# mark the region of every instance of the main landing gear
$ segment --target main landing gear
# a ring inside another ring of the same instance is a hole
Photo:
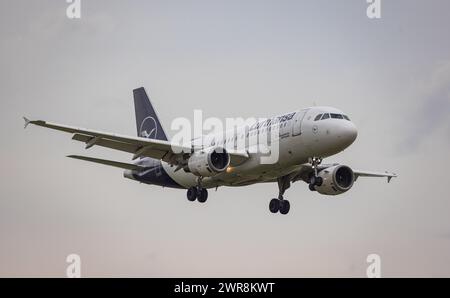
[[[269,209],[271,213],[277,213],[279,212],[284,215],[288,214],[290,210],[290,202],[283,197],[286,190],[290,187],[291,183],[289,176],[284,176],[277,179],[278,184],[279,192],[278,198],[272,199],[269,204]],[[309,162],[311,163],[313,171],[310,178],[309,183],[309,189],[314,192],[316,186],[321,186],[323,182],[323,178],[318,176],[318,166],[322,163],[322,158],[312,157]]]
[[[192,187],[187,190],[187,197],[189,201],[194,201],[197,199],[199,203],[204,203],[206,202],[208,197],[208,193],[207,189],[203,188],[196,187]]]
[[[193,187],[190,187],[187,191],[187,199],[192,202],[196,200],[197,199],[199,203],[204,203],[206,202],[208,197],[208,193],[207,189],[202,187],[201,184],[201,178],[199,178],[198,181],[198,185]]]
[[[279,178],[278,179],[278,183],[279,193],[278,198],[275,198],[270,201],[269,205],[269,209],[271,213],[277,213],[279,212],[284,215],[288,214],[290,210],[290,203],[287,199],[286,201],[283,196],[285,192],[290,186],[291,182],[289,176],[284,176]]]
[[[315,187],[317,186],[321,186],[323,182],[323,178],[318,176],[318,171],[317,167],[321,164],[322,160],[322,158],[318,158],[314,157],[310,159],[310,162],[312,165],[313,172],[310,178],[309,187],[310,190],[312,191],[316,191]]]

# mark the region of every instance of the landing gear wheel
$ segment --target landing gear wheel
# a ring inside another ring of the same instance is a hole
[[[269,209],[271,213],[277,213],[279,211],[280,207],[280,200],[275,198],[271,200],[269,205]]]
[[[323,178],[319,176],[317,176],[317,173],[313,173],[310,178],[309,189],[312,191],[316,191],[316,186],[320,186],[319,187],[323,184]]]
[[[318,167],[322,162],[322,158],[314,157],[312,158],[310,158],[309,163],[310,161],[313,171],[313,173],[311,173],[309,184],[309,189],[312,191],[316,191],[316,186],[320,186],[319,187],[323,184],[323,178],[318,176]]]
[[[288,214],[290,209],[290,202],[287,200],[280,200],[279,205],[280,203],[280,213],[284,215]]]
[[[323,183],[323,178],[321,177],[315,177],[315,185],[317,186],[321,186]]]
[[[310,185],[317,186],[321,186],[323,183],[323,178],[318,176],[311,176],[310,183]]]
[[[284,176],[277,178],[278,188],[279,191],[278,198],[270,200],[269,209],[271,213],[277,213],[279,212],[284,215],[288,213],[290,209],[290,205],[289,201],[285,200],[284,199],[284,194],[287,189],[291,186],[291,179],[290,175]]]
[[[199,201],[197,202],[204,203],[206,202],[208,197],[208,193],[207,189],[203,188],[198,191],[197,199]]]
[[[198,192],[196,187],[192,187],[187,190],[187,199],[192,202],[196,200],[197,198]]]

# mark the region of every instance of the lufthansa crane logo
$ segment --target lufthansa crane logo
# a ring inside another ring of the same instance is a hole
[[[157,135],[157,124],[155,119],[151,116],[147,117],[142,121],[139,131],[140,131],[140,136],[146,138],[152,139],[156,139]]]

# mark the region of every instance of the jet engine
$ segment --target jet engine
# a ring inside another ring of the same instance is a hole
[[[343,165],[337,165],[325,169],[319,172],[318,176],[322,178],[322,182],[320,186],[315,185],[315,189],[320,193],[326,195],[336,195],[341,194],[347,191],[352,187],[355,180],[355,176],[351,168],[347,166]]]
[[[205,149],[194,152],[190,157],[187,164],[187,170],[195,175],[203,177],[210,177],[222,172],[226,171],[226,170],[230,163],[230,156],[224,148],[216,147],[212,147]]]

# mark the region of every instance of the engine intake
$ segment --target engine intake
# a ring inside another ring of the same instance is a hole
[[[230,163],[230,156],[224,148],[218,147],[213,147],[194,152],[191,156],[188,161],[188,171],[198,176],[206,177],[210,177],[222,172],[226,171]]]
[[[318,176],[322,178],[323,183],[319,186],[315,186],[315,189],[320,193],[326,195],[336,195],[341,194],[349,190],[353,185],[355,178],[354,174],[351,168],[347,166],[343,165],[337,165],[325,169],[319,172]]]

